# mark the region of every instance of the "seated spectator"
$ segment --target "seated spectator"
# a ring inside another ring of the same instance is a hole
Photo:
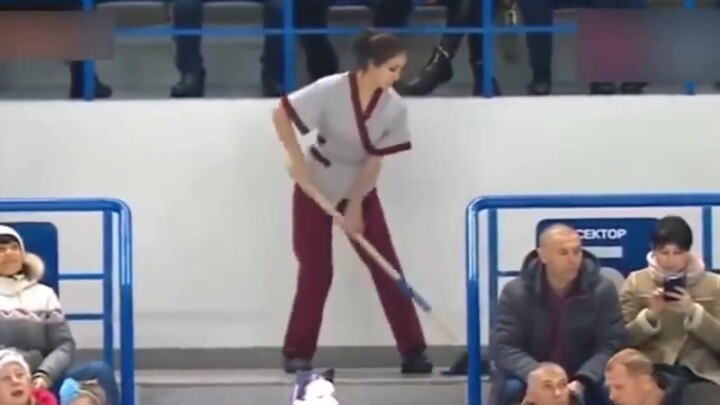
[[[607,363],[605,371],[605,379],[611,401],[616,405],[682,405],[682,386],[665,380],[657,375],[650,359],[637,350],[628,348],[620,351],[612,357]],[[700,405],[694,403],[690,405]]]
[[[59,392],[60,396],[60,405],[104,405],[106,402],[106,396],[102,388],[97,381],[89,381],[79,382],[71,378],[69,378],[64,380]]]
[[[43,387],[34,388],[32,382],[30,368],[20,352],[10,349],[2,349],[0,352],[0,404],[7,405],[57,405],[57,401],[54,395],[50,391]]]
[[[520,405],[578,405],[582,404],[582,399],[575,393],[568,388],[568,377],[562,367],[554,363],[546,362],[541,364],[529,374],[527,391],[524,400]]]
[[[493,377],[491,399],[498,405],[516,404],[524,397],[529,375],[542,362],[551,362],[561,365],[569,377],[568,389],[582,397],[587,405],[606,404],[607,398],[603,386],[603,373],[607,360],[626,344],[626,333],[620,309],[617,290],[613,282],[601,275],[599,260],[581,247],[581,240],[575,229],[561,224],[554,224],[544,230],[539,239],[539,247],[526,256],[519,277],[506,284],[499,299],[497,324],[491,333],[490,350],[497,371]]]
[[[720,382],[720,276],[707,271],[702,260],[690,251],[693,243],[692,229],[685,220],[677,216],[668,216],[659,220],[651,237],[652,250],[647,255],[648,267],[631,273],[624,283],[621,293],[621,305],[631,345],[669,373],[691,380],[704,379]]]
[[[71,368],[75,351],[75,342],[57,296],[51,288],[39,282],[44,274],[44,262],[37,256],[25,251],[24,243],[20,235],[11,227],[0,225],[0,346],[19,350],[32,372],[33,385],[37,388],[50,388],[54,391],[58,390],[62,381],[65,376],[80,381],[96,379],[108,395],[108,405],[119,405],[119,392],[113,371],[103,362],[93,362]]]

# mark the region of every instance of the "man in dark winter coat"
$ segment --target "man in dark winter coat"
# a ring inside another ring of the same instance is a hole
[[[616,288],[613,282],[601,275],[599,261],[594,255],[582,249],[581,239],[572,227],[558,224],[549,227],[541,234],[538,248],[526,256],[519,277],[505,285],[500,297],[497,322],[491,335],[490,350],[496,370],[493,381],[491,397],[496,405],[506,405],[518,403],[523,399],[529,375],[542,362],[552,362],[561,366],[570,378],[568,388],[577,395],[584,398],[586,405],[604,405],[609,402],[604,386],[603,379],[606,362],[615,353],[626,346],[627,337]]]

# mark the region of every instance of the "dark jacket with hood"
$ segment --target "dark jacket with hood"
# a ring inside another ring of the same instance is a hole
[[[490,353],[496,370],[491,395],[495,400],[507,378],[516,378],[526,382],[529,374],[540,362],[551,361],[552,348],[559,348],[563,360],[562,364],[571,379],[600,387],[602,383],[606,363],[613,354],[626,346],[627,335],[620,307],[617,289],[613,282],[600,274],[600,264],[595,256],[585,250],[578,277],[571,292],[563,301],[559,310],[550,308],[547,298],[549,294],[544,267],[534,250],[524,260],[519,276],[504,287],[499,300],[497,322],[492,331],[490,341]],[[553,325],[556,329],[555,340],[551,338]]]

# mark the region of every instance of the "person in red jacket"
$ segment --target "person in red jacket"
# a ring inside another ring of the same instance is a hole
[[[37,388],[33,386],[30,368],[26,361],[20,353],[11,349],[2,349],[0,352],[0,404],[7,405],[58,405],[57,399],[50,391],[44,388]]]
[[[58,405],[57,399],[49,390],[44,388],[38,389],[32,389],[31,394],[31,398],[30,405]]]

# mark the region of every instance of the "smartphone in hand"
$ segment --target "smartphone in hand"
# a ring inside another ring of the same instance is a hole
[[[664,297],[665,301],[676,301],[678,300],[666,294],[670,292],[679,293],[679,288],[686,289],[686,279],[685,275],[678,275],[676,276],[670,276],[665,278],[663,285],[663,289],[665,293]]]

